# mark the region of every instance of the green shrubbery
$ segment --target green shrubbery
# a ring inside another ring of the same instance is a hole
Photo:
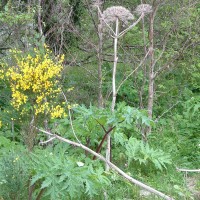
[[[74,199],[120,200],[125,199],[160,199],[154,195],[141,196],[141,189],[121,177],[113,171],[104,171],[105,163],[100,162],[97,158],[80,148],[59,141],[54,138],[49,142],[41,142],[51,139],[37,128],[41,128],[68,139],[85,145],[92,150],[105,156],[106,148],[106,135],[111,134],[112,162],[129,175],[154,188],[179,200],[190,200],[194,199],[186,184],[185,174],[178,172],[177,168],[199,169],[200,163],[200,128],[199,67],[199,50],[196,46],[199,42],[199,8],[185,1],[180,4],[174,1],[172,9],[171,1],[162,3],[155,18],[154,34],[149,32],[150,25],[146,15],[143,22],[118,41],[118,61],[116,79],[116,86],[122,85],[118,92],[115,109],[111,112],[112,80],[113,40],[103,33],[102,45],[100,43],[101,35],[95,31],[99,22],[97,12],[79,0],[60,0],[47,2],[43,5],[34,4],[37,1],[4,1],[0,6],[0,21],[2,25],[0,44],[0,113],[0,200],[22,200],[33,199],[37,200]],[[148,115],[148,100],[150,96],[149,87],[153,85],[153,116]],[[104,99],[103,108],[97,107],[98,93],[101,88]],[[151,67],[155,69],[151,74],[155,80],[149,86]],[[147,128],[151,126],[151,132],[143,142]],[[114,5],[115,1],[105,2],[105,9],[110,5]],[[131,3],[136,7],[136,1],[126,1],[127,7]],[[155,35],[152,47],[149,36]],[[200,184],[197,180],[196,191],[200,190]],[[71,102],[85,105],[71,106]],[[49,46],[45,50],[44,40]],[[143,57],[149,51],[155,51]],[[193,175],[194,180],[200,177]],[[15,47],[22,51],[14,51]],[[64,52],[66,56],[58,56]],[[181,12],[181,17],[176,18]],[[9,47],[14,50],[8,51]]]

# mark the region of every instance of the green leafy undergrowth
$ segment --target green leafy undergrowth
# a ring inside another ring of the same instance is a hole
[[[169,154],[166,153],[159,149],[154,149],[150,147],[148,143],[146,144],[142,141],[138,140],[135,138],[131,137],[128,141],[126,145],[126,154],[128,157],[128,161],[129,163],[132,161],[138,162],[140,165],[144,165],[149,167],[152,165],[158,170],[163,170],[163,168],[167,169],[167,164],[171,164],[172,162],[172,161]]]
[[[80,199],[86,196],[89,198],[93,198],[103,192],[106,187],[110,183],[109,179],[105,176],[104,171],[102,167],[95,167],[91,164],[87,164],[78,157],[70,157],[62,148],[58,148],[53,150],[41,150],[36,153],[32,154],[34,174],[32,178],[31,184],[39,185],[38,190],[38,194],[41,190],[45,190],[43,195],[45,199]]]
[[[179,168],[198,169],[200,165],[200,128],[199,130],[200,124],[200,117],[199,113],[200,109],[200,97],[192,97],[192,98],[181,104],[182,108],[181,111],[176,110],[173,116],[169,118],[164,118],[159,121],[157,125],[157,129],[149,137],[149,142],[151,146],[155,148],[159,148],[165,151],[171,155],[174,164]]]
[[[116,110],[113,112],[110,111],[110,108],[104,108],[100,109],[94,106],[90,106],[88,109],[85,105],[76,107],[72,109],[73,117],[73,127],[78,138],[83,144],[87,144],[87,146],[94,150],[98,149],[99,145],[109,130],[112,138],[117,138],[114,136],[118,133],[123,133],[124,137],[129,137],[133,135],[138,134],[141,139],[141,136],[138,127],[143,125],[148,126],[153,125],[153,121],[148,118],[145,110],[139,110],[133,107],[128,106],[124,103],[120,103],[116,105]],[[73,133],[71,129],[70,122],[68,118],[60,119],[53,122],[51,127],[52,131],[60,134],[61,136],[66,137],[72,140],[76,140]],[[99,151],[105,150],[105,139]],[[56,126],[53,125],[56,124]]]
[[[28,195],[28,187],[27,187],[29,176],[29,167],[28,167],[26,158],[27,158],[25,151],[22,151],[18,149],[9,150],[7,149],[0,149],[4,152],[0,155],[0,197],[7,200],[11,200],[15,199],[16,200],[20,200],[27,199]]]
[[[0,148],[1,152],[0,150],[0,156],[2,152],[3,154],[4,149],[11,149],[15,147],[17,143],[12,141],[6,137],[1,135],[1,131],[0,134]]]

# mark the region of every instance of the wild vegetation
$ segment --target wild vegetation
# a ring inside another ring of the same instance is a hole
[[[96,199],[117,200],[129,199],[142,200],[169,199],[184,200],[196,200],[200,198],[200,76],[200,4],[198,0],[143,0],[119,0],[115,1],[91,0],[0,0],[0,7],[0,129],[0,200]]]

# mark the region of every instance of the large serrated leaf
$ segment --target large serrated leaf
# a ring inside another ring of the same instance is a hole
[[[42,182],[41,189],[49,187],[52,183],[52,178],[50,177],[51,178],[47,178]]]

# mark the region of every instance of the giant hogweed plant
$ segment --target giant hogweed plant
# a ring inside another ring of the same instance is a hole
[[[75,159],[74,154],[69,154],[69,146],[60,143],[51,148],[42,149],[35,148],[31,154],[27,154],[26,150],[16,147],[11,150],[5,147],[0,158],[0,198],[10,200],[17,199],[15,200],[28,199],[38,199],[36,200],[45,199],[91,199],[97,197],[101,193],[110,185],[110,181],[106,176],[102,167],[98,162],[91,164],[91,162],[84,161],[79,154]]]
[[[166,169],[168,164],[172,164],[172,161],[170,155],[159,149],[154,149],[150,147],[148,143],[146,144],[142,141],[140,141],[135,138],[131,137],[127,142],[125,145],[126,146],[126,150],[125,152],[128,158],[128,163],[134,162],[139,163],[139,165],[149,166],[153,164],[154,167],[158,170],[163,170],[164,168]]]
[[[140,22],[140,20],[144,18],[145,14],[151,13],[152,11],[152,6],[151,6],[147,4],[143,4],[139,5],[136,9],[136,13],[137,13],[141,16],[134,22],[133,23],[134,17],[129,10],[121,6],[113,6],[106,9],[105,11],[101,12],[100,8],[99,7],[98,0],[95,6],[96,6],[101,17],[101,18],[100,22],[103,28],[109,30],[110,35],[114,40],[113,48],[114,52],[113,66],[112,77],[112,98],[111,111],[114,112],[116,101],[117,93],[121,85],[119,85],[118,89],[116,86],[116,75],[117,71],[118,55],[118,39],[120,38],[126,33],[134,27]],[[106,157],[109,162],[111,158],[111,148],[110,143],[111,145],[111,141],[110,132],[107,136],[107,144]],[[121,31],[120,28],[120,24],[125,27],[129,27]],[[107,164],[105,169],[109,170],[109,166]],[[129,22],[132,21],[131,23]]]
[[[147,166],[153,166],[155,169],[162,170],[167,167],[167,164],[171,164],[171,160],[170,155],[159,149],[154,149],[148,144],[145,145],[143,141],[136,140],[139,130],[139,125],[153,126],[153,121],[148,118],[146,112],[126,105],[123,103],[118,103],[114,112],[114,113],[110,111],[110,109],[99,109],[91,105],[89,109],[84,106],[79,106],[73,109],[75,118],[73,122],[74,128],[76,132],[78,137],[81,141],[85,141],[90,148],[95,149],[96,153],[100,153],[104,150],[104,145],[106,138],[109,133],[112,135],[113,139],[112,147],[113,149],[113,153],[119,149],[125,155],[130,165],[134,161],[140,165]],[[74,137],[72,133],[70,135],[70,127],[68,119],[60,119],[54,131],[69,138],[73,138]],[[95,155],[92,159],[96,159]],[[89,143],[88,138],[90,138]]]
[[[64,148],[64,145],[58,144],[52,150],[50,149],[42,150],[42,155],[40,149],[32,155],[32,162],[33,176],[31,181],[31,185],[37,187],[37,190],[35,190],[35,194],[37,197],[40,192],[43,192],[43,198],[50,199],[85,199],[87,196],[87,199],[92,199],[98,196],[98,194],[102,193],[107,189],[105,188],[109,186],[110,182],[101,166],[96,166],[92,164],[82,160],[81,156],[73,157],[68,154],[68,149]]]

